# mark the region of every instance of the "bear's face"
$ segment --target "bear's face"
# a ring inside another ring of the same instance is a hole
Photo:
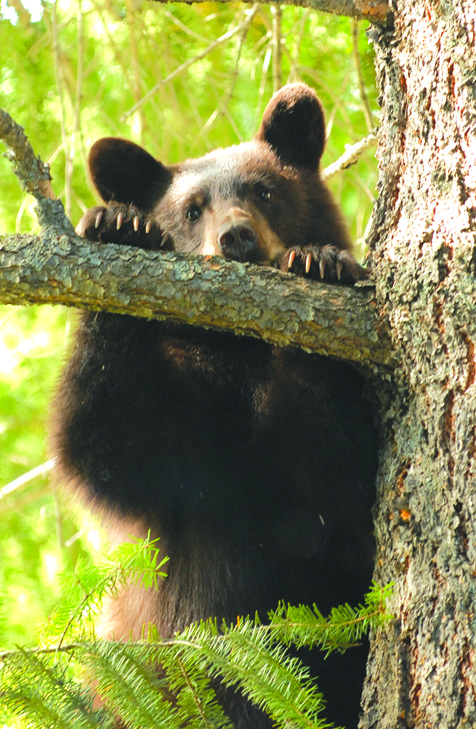
[[[305,238],[305,231],[301,229],[308,218],[307,210],[311,202],[302,182],[303,173],[283,164],[268,145],[255,141],[211,153],[200,159],[188,161],[174,168],[169,168],[172,172],[170,185],[153,212],[159,223],[164,236],[172,241],[174,250],[206,255],[221,255],[233,260],[246,261],[262,264],[279,265],[286,250],[299,238]],[[315,181],[308,179],[310,192],[314,191]],[[303,174],[308,178],[314,178],[313,174]]]
[[[252,141],[212,152],[200,158],[172,166],[162,164],[136,144],[122,139],[110,138],[100,139],[92,148],[89,160],[92,179],[108,207],[91,208],[77,225],[77,233],[93,240],[207,255],[219,255],[235,260],[275,266],[311,277],[352,282],[367,275],[348,251],[350,243],[338,209],[319,175],[319,165],[324,147],[324,120],[322,108],[313,90],[300,82],[283,87],[273,96],[266,109],[258,132]]]

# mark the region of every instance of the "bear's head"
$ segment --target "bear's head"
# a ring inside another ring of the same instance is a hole
[[[273,96],[265,111],[259,130],[252,141],[212,152],[203,157],[172,166],[162,164],[137,145],[123,139],[105,138],[95,143],[90,154],[90,167],[93,181],[105,202],[131,205],[149,216],[158,226],[165,247],[181,252],[224,256],[230,259],[279,266],[287,250],[293,246],[335,246],[341,250],[349,249],[349,240],[339,212],[319,174],[319,165],[325,142],[324,116],[321,105],[313,90],[300,82],[284,86]]]

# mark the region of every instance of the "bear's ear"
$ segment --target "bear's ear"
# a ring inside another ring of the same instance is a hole
[[[324,116],[321,104],[313,90],[305,84],[295,83],[284,86],[272,97],[265,110],[260,128],[255,139],[266,142],[275,152],[284,164],[311,170],[317,169],[325,144],[325,127]]]
[[[98,191],[105,202],[114,201],[125,204],[132,204],[146,212],[151,211],[165,193],[171,181],[172,177],[170,170],[155,159],[147,152],[139,146],[127,140],[109,137],[98,140],[92,147],[89,157],[89,163],[92,179]]]

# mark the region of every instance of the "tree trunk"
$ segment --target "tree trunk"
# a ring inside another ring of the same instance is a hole
[[[400,362],[391,394],[383,404],[384,424],[376,531],[378,543],[377,580],[396,583],[391,609],[396,619],[374,639],[364,697],[363,728],[429,727],[434,728],[476,727],[476,682],[475,659],[476,627],[476,383],[475,249],[476,209],[476,3],[466,0],[396,0],[395,32],[373,29],[382,105],[380,147],[380,197],[376,207],[371,245],[376,273],[378,306],[387,318],[396,355]]]

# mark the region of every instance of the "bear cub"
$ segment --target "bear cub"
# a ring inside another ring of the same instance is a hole
[[[167,322],[149,321],[102,312],[84,312],[55,397],[52,440],[60,477],[101,515],[113,545],[133,534],[160,536],[161,554],[169,556],[168,575],[157,592],[132,587],[106,606],[102,634],[118,639],[139,638],[143,624],[154,623],[163,637],[169,637],[191,622],[211,617],[232,622],[239,616],[258,613],[262,619],[282,601],[292,604],[316,604],[323,613],[341,602],[359,603],[371,582],[373,567],[372,508],[376,467],[376,441],[371,414],[359,373],[347,364],[288,348],[275,348],[259,340]],[[285,86],[271,98],[254,140],[167,167],[132,142],[111,138],[99,140],[90,151],[91,176],[106,205],[89,209],[76,228],[88,240],[228,258],[268,266],[315,279],[352,283],[367,275],[354,259],[340,213],[318,173],[325,140],[324,118],[320,103],[311,88],[298,83]],[[321,651],[301,651],[327,701],[325,717],[350,729],[357,726],[367,651],[364,645],[324,660]],[[268,729],[273,723],[235,691],[215,682],[219,700],[237,729]]]

